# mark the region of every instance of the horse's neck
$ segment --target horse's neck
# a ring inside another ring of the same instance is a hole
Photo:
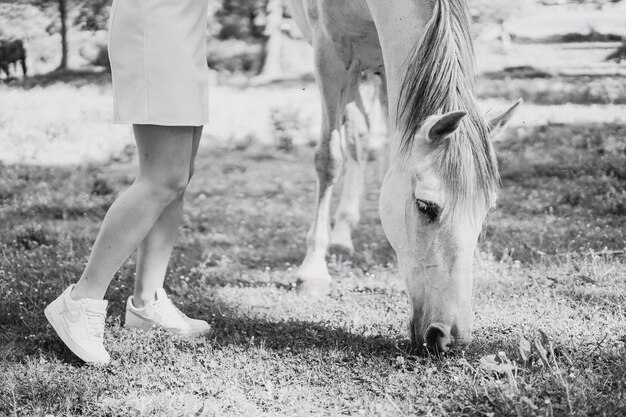
[[[398,103],[407,61],[407,57],[411,56],[424,32],[426,26],[432,15],[432,7],[428,1],[402,0],[366,0],[376,26],[384,60],[387,77],[387,86],[389,105],[389,115],[392,121],[396,120]]]

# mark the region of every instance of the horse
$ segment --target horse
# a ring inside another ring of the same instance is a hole
[[[22,40],[18,39],[12,40],[0,40],[0,70],[5,72],[7,78],[11,78],[10,68],[9,65],[13,63],[14,69],[18,61],[21,65],[23,77],[27,77],[26,50]]]
[[[470,32],[471,16],[466,0],[289,0],[292,15],[314,51],[315,76],[322,99],[322,122],[321,137],[315,152],[317,187],[314,218],[306,239],[307,252],[297,274],[297,288],[300,293],[319,298],[329,291],[331,280],[325,258],[329,246],[353,252],[351,234],[359,219],[359,204],[364,187],[365,153],[363,149],[367,140],[367,115],[358,89],[362,73],[379,75],[382,87],[381,100],[387,109],[390,147],[389,164],[380,192],[379,209],[384,232],[397,256],[399,274],[404,279],[411,304],[410,336],[412,344],[443,352],[455,345],[465,345],[471,341],[472,313],[473,257],[486,215],[495,205],[500,182],[497,160],[491,140],[500,135],[522,101],[488,117],[482,115],[473,94],[475,57]],[[333,188],[344,170],[346,176],[333,227],[330,231],[330,205]]]

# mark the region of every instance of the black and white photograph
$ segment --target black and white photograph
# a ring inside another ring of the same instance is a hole
[[[119,416],[626,416],[626,0],[0,0],[0,417]]]

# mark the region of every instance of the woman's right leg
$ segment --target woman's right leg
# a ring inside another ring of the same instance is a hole
[[[151,230],[137,248],[137,268],[134,293],[127,302],[124,327],[134,329],[149,330],[158,327],[174,334],[185,336],[200,336],[209,332],[210,326],[207,321],[190,318],[180,311],[171,301],[163,289],[163,284],[168,264],[176,238],[178,229],[182,216],[183,197],[181,194],[178,199],[172,203],[163,211]],[[193,174],[194,161],[201,135],[202,127],[195,127],[193,131],[193,139],[191,159],[189,165],[188,180]]]
[[[183,209],[183,195],[166,208],[144,240],[140,243],[137,249],[136,276],[133,297],[133,305],[140,308],[155,299],[156,290],[162,288],[168,265],[182,219]],[[192,153],[190,162],[188,180],[193,176],[195,158],[201,137],[202,131],[202,125],[193,129]]]
[[[133,184],[121,194],[109,209],[106,215],[84,271],[71,294],[72,299],[90,298],[95,299],[102,299],[115,273],[148,234],[165,208],[178,199],[187,187],[193,143],[193,127],[173,127],[146,125],[133,125],[139,156],[139,174]]]

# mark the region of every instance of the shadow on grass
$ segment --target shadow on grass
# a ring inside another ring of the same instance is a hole
[[[339,349],[367,356],[387,357],[392,358],[401,353],[405,353],[409,350],[408,340],[400,339],[393,339],[378,335],[365,335],[355,334],[338,327],[328,326],[322,324],[298,320],[287,320],[279,322],[273,322],[262,319],[245,317],[235,314],[226,313],[222,316],[216,317],[213,323],[213,332],[211,336],[219,346],[250,346],[250,341],[253,336],[257,344],[262,344],[265,348],[278,351],[289,351],[295,354],[304,353],[312,349],[331,351]],[[224,305],[219,309],[224,312]]]
[[[416,360],[429,359],[461,358],[465,355],[472,357],[479,357],[486,354],[496,353],[503,350],[513,356],[517,350],[517,343],[510,338],[508,333],[498,333],[485,328],[475,333],[475,340],[465,347],[454,346],[442,355],[423,346],[411,344],[408,333],[395,337],[387,335],[366,335],[349,332],[339,327],[298,320],[289,320],[278,322],[254,318],[248,318],[231,311],[214,320],[212,338],[218,346],[236,346],[245,347],[250,346],[252,335],[256,344],[261,344],[268,349],[298,355],[314,349],[330,352],[340,350],[349,354],[393,360],[399,356]],[[221,311],[228,306],[221,306]]]
[[[234,346],[245,348],[260,345],[267,349],[297,356],[313,349],[325,351],[339,350],[369,357],[394,358],[399,355],[406,355],[418,352],[412,349],[407,339],[401,338],[395,339],[377,335],[365,335],[355,334],[338,327],[299,320],[269,321],[264,319],[245,317],[227,305],[216,302],[205,309],[191,308],[184,308],[191,316],[209,320],[212,326],[212,332],[208,337],[216,347],[223,348]],[[54,356],[62,361],[75,366],[83,365],[60,340],[43,317],[44,302],[35,306],[28,306],[31,313],[29,318],[8,321],[5,314],[0,320],[0,349],[3,353],[3,362],[25,363],[30,359]],[[118,322],[117,327],[123,320],[123,314],[109,316],[106,333],[111,331],[110,321]],[[105,345],[115,342],[109,338]]]
[[[375,358],[392,361],[399,356],[410,360],[413,365],[419,364],[425,359],[467,358],[474,361],[485,355],[505,351],[509,358],[516,358],[519,338],[513,333],[514,329],[500,325],[485,326],[473,329],[474,341],[464,348],[456,347],[442,355],[426,351],[420,346],[411,346],[407,333],[393,334],[359,333],[345,329],[345,323],[328,321],[312,321],[290,318],[267,319],[262,317],[250,317],[240,305],[235,305],[222,299],[216,290],[226,283],[213,282],[209,285],[191,281],[190,294],[205,294],[201,297],[178,296],[177,304],[190,316],[211,322],[212,332],[207,338],[215,349],[228,349],[235,346],[237,351],[261,347],[278,355],[307,358],[312,350],[323,355],[339,351],[345,360],[355,357]],[[64,345],[49,326],[43,315],[43,309],[63,288],[63,283],[55,282],[38,296],[19,290],[11,294],[11,302],[0,305],[0,348],[5,363],[23,363],[35,360],[55,358],[73,366],[84,365]],[[106,344],[116,350],[126,351],[134,347],[115,347],[116,337],[120,335],[120,328],[123,322],[125,298],[131,291],[131,268],[127,266],[122,282],[116,282],[107,296],[110,302]],[[601,306],[609,294],[604,290],[596,297],[577,288],[570,288],[559,285],[555,292],[570,298],[575,302],[596,302]],[[227,284],[237,289],[241,285],[251,288],[267,286],[253,280],[235,279]],[[194,354],[194,345],[187,343],[175,343],[180,352]],[[285,294],[293,290],[289,286],[279,283],[271,283]],[[624,302],[623,298],[610,297],[611,301],[620,305]],[[320,299],[320,311],[324,311],[325,299]],[[144,343],[143,336],[138,336],[138,343]],[[123,339],[129,340],[128,333]]]
[[[96,85],[101,86],[111,84],[111,72],[100,69],[82,69],[80,70],[56,70],[48,73],[29,76],[25,78],[15,78],[10,80],[6,80],[3,84],[13,88],[19,88],[27,90],[37,87],[48,87],[55,84],[65,84],[77,87],[81,87],[87,85]]]
[[[220,299],[214,285],[201,290],[207,295],[198,302],[188,300],[178,303],[189,316],[210,321],[213,330],[208,338],[216,349],[226,349],[233,347],[244,349],[261,346],[280,355],[305,356],[312,350],[320,352],[340,352],[347,357],[359,356],[387,360],[393,360],[399,356],[419,361],[426,358],[437,359],[440,355],[424,350],[422,346],[415,346],[410,343],[407,332],[396,336],[388,334],[361,334],[344,329],[342,323],[317,322],[288,318],[275,320],[249,316],[239,307]],[[84,365],[59,339],[47,322],[43,314],[43,309],[59,293],[63,290],[62,285],[56,284],[42,297],[33,298],[24,293],[14,294],[11,304],[0,307],[0,349],[4,354],[4,363],[23,363],[38,359],[55,357],[72,366]],[[116,343],[111,334],[118,335],[124,319],[125,294],[131,292],[128,288],[124,291],[114,290],[107,297],[110,301],[106,332],[108,336],[105,344],[110,346]],[[513,350],[514,346],[503,346],[507,340],[503,337],[480,338],[463,350],[470,354],[485,351]],[[461,348],[454,348],[440,358],[461,356]],[[183,344],[180,348],[192,354],[193,349]],[[288,286],[278,283],[278,287],[288,292]],[[243,280],[247,286],[254,287],[254,283]],[[320,302],[320,310],[324,309],[324,298]],[[194,294],[200,290],[194,289]]]

